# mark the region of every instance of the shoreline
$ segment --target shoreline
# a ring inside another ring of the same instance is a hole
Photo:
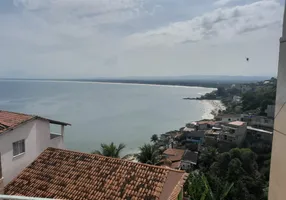
[[[96,81],[80,81],[74,80],[76,81],[70,80],[30,80],[12,79],[0,79],[0,81],[7,82],[18,82],[22,81],[27,82],[37,82],[56,83],[78,83],[85,84],[83,83],[90,84],[106,84],[121,85],[140,86],[147,86],[166,87],[171,87],[188,88],[192,88],[205,89],[203,88],[214,89],[214,90],[217,88],[211,87],[195,86],[179,85],[173,84],[175,85],[167,84],[161,84],[135,83],[114,82]]]

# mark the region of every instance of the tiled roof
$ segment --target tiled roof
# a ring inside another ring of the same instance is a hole
[[[189,151],[191,150],[186,150],[183,156],[182,160],[187,161],[189,161],[195,164],[197,164],[198,157],[198,153],[197,152]]]
[[[0,133],[5,132],[5,131],[15,127],[21,124],[34,118],[34,116],[30,115],[23,114],[10,112],[1,110],[0,113]]]
[[[235,121],[228,123],[229,125],[240,126],[244,125],[245,123],[246,122],[238,121]]]
[[[184,171],[180,171],[157,166],[131,162],[120,159],[104,157],[99,155],[76,152],[52,148],[48,148],[14,180],[5,187],[5,194],[10,195],[18,195],[36,197],[79,200],[111,200],[136,199],[165,200],[167,199],[174,200],[170,197],[178,196],[182,188],[182,185],[187,175]]]
[[[6,111],[0,110],[0,134],[6,131],[13,129],[18,126],[24,123],[34,119],[41,119],[50,121],[52,123],[64,125],[70,125],[70,124],[63,122],[61,122],[45,118],[34,115],[30,115],[21,113],[18,113]]]
[[[167,155],[169,160],[173,162],[175,161],[179,161],[181,160],[185,150],[181,149],[176,149],[170,148],[166,150],[162,153],[166,155]]]
[[[175,169],[179,169],[181,165],[181,161],[175,161],[177,162],[173,162],[171,165],[171,168]]]

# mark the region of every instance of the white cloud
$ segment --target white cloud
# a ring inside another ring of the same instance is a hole
[[[277,64],[278,39],[281,32],[279,28],[282,16],[282,6],[274,0],[267,0],[235,7],[213,9],[213,1],[207,0],[201,5],[199,0],[192,5],[189,1],[181,0],[176,1],[170,0],[14,0],[14,4],[18,8],[11,12],[0,13],[0,76],[51,77],[62,77],[67,78],[78,77],[166,75],[201,74],[227,74],[236,75],[245,73],[250,75],[257,73],[264,74],[275,71],[272,67]],[[246,55],[252,58],[251,67],[242,65]],[[255,30],[259,30],[259,34],[255,34]]]
[[[230,8],[220,8],[213,11],[186,21],[176,22],[164,27],[142,33],[135,34],[126,39],[130,44],[144,45],[173,45],[186,42],[198,42],[198,41],[216,38],[230,39],[236,35],[246,32],[253,31],[271,26],[280,27],[283,11],[283,7],[277,2],[273,0],[261,1],[241,6],[237,6]]]

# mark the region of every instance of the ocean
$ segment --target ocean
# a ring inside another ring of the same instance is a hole
[[[5,110],[30,114],[34,114],[70,123],[73,125],[65,129],[65,147],[72,150],[87,152],[100,148],[100,144],[114,142],[118,144],[122,142],[128,146],[124,149],[123,154],[137,152],[139,146],[149,142],[152,134],[160,134],[183,127],[186,123],[205,118],[209,118],[212,105],[207,102],[184,100],[181,98],[188,97],[197,97],[214,89],[210,88],[171,86],[143,85],[129,84],[117,84],[82,82],[67,82],[45,81],[0,81],[0,88],[1,92],[0,101],[0,109]]]

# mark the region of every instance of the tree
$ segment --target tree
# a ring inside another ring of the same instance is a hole
[[[109,157],[118,158],[120,157],[120,154],[122,150],[126,147],[125,144],[121,143],[118,146],[118,148],[112,141],[110,144],[106,144],[102,143],[101,146],[101,150],[96,150],[91,153],[96,154],[97,154]]]
[[[226,95],[226,92],[224,87],[218,87],[217,90],[217,96],[218,96],[222,97]]]
[[[159,163],[161,159],[161,157],[159,151],[155,145],[149,144],[144,144],[143,146],[139,147],[140,152],[137,155],[136,153],[136,158],[137,158],[139,162],[144,163],[155,165]]]
[[[151,142],[156,143],[158,142],[158,138],[157,134],[153,134],[151,137]]]
[[[228,195],[234,184],[233,183],[229,184],[228,182],[223,183],[221,180],[217,179],[216,178],[217,182],[216,186],[217,186],[215,193],[212,189],[207,178],[204,174],[196,173],[198,172],[194,172],[189,175],[189,176],[184,187],[184,190],[186,190],[188,195],[189,195],[190,199],[195,200],[225,200]]]
[[[205,168],[206,169],[208,170],[208,168],[217,160],[217,156],[218,154],[217,149],[210,147],[208,148],[202,152],[199,158],[200,164],[199,164],[201,169],[202,169],[203,173]]]

